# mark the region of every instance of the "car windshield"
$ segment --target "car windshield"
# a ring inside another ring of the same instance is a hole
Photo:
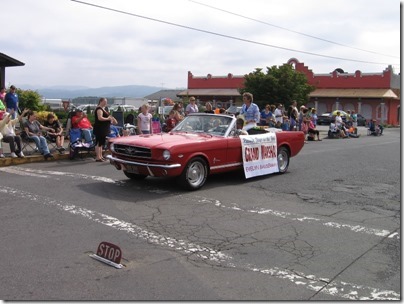
[[[229,134],[231,128],[234,127],[234,118],[230,116],[225,115],[209,114],[190,114],[173,129],[172,132],[202,133],[206,133],[212,135],[221,136],[225,136]]]

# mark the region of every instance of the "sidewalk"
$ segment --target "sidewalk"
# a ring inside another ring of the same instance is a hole
[[[25,154],[25,158],[11,158],[11,152],[8,143],[2,142],[3,152],[6,157],[4,158],[0,158],[0,167],[15,165],[18,165],[26,163],[57,161],[60,160],[69,159],[69,147],[70,141],[65,139],[64,146],[65,150],[64,154],[60,154],[57,150],[51,149],[51,153],[54,157],[45,161],[43,154],[42,156],[38,151],[30,155]],[[87,152],[83,153],[83,157],[86,156]]]
[[[11,158],[10,155],[9,143],[2,143],[4,153],[7,158],[0,158],[0,167],[15,165],[24,164],[24,163],[45,162],[44,156],[37,152],[31,155],[27,155],[23,158]],[[53,159],[49,159],[46,161],[56,161],[60,160],[69,159],[69,140],[65,140],[64,145],[66,149],[65,153],[61,154],[57,151],[52,150],[51,152],[54,157]],[[329,129],[329,125],[321,125],[316,127],[318,131],[319,129],[321,139],[326,138]],[[358,133],[362,136],[367,136],[367,127],[358,127]],[[83,157],[88,157],[87,152],[83,152]]]

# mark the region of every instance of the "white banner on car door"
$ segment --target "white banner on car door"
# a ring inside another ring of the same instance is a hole
[[[242,148],[243,165],[246,179],[247,178],[279,172],[278,164],[277,159],[277,141],[275,133],[269,132],[269,133],[254,135],[241,135],[240,137]]]

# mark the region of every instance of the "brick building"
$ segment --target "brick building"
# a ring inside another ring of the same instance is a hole
[[[363,73],[358,70],[353,73],[345,73],[342,69],[337,69],[328,74],[315,74],[304,64],[293,58],[288,61],[288,64],[292,64],[296,70],[305,74],[309,84],[314,86],[317,89],[310,94],[310,100],[307,106],[316,108],[318,113],[330,112],[337,109],[346,111],[353,110],[361,114],[367,119],[375,119],[380,122],[392,125],[400,125],[400,75],[394,74],[391,66],[387,67],[382,73]]]
[[[342,69],[337,69],[328,74],[314,74],[308,67],[301,63],[297,59],[293,58],[286,63],[294,66],[295,70],[305,74],[309,83],[317,89],[310,94],[307,106],[316,108],[318,113],[330,112],[337,109],[344,110],[354,110],[368,119],[375,118],[380,122],[392,125],[400,125],[400,75],[394,74],[391,66],[387,67],[382,73],[362,73],[360,70],[353,73],[345,73]],[[195,76],[190,72],[188,72],[188,89],[181,92],[177,95],[187,100],[187,96],[195,96],[199,104],[203,105],[207,101],[212,101],[214,106],[219,106],[226,108],[233,104],[238,105],[242,105],[242,99],[237,89],[244,87],[244,75],[236,76],[229,74],[226,76],[213,76],[209,74],[206,76]]]

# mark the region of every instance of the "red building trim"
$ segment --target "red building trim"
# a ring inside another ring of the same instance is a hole
[[[296,70],[306,75],[308,83],[319,89],[358,89],[358,93],[357,98],[349,97],[335,97],[325,96],[319,97],[311,96],[307,106],[316,107],[319,114],[337,109],[346,110],[354,110],[369,119],[376,119],[380,122],[386,123],[392,125],[400,125],[400,95],[401,91],[398,84],[400,83],[400,75],[394,74],[391,66],[387,67],[382,73],[363,73],[358,70],[353,73],[346,73],[339,68],[328,74],[314,74],[312,70],[296,59],[292,58],[286,63],[293,65]],[[226,76],[212,76],[211,74],[196,77],[190,72],[188,72],[188,89],[239,89],[244,87],[244,76],[235,76],[230,73]],[[200,101],[215,100],[219,100],[226,107],[232,104],[240,105],[242,101],[240,96],[202,96],[196,96]],[[398,97],[368,97],[364,94],[366,89],[391,89]],[[361,96],[361,90],[363,90],[363,96]]]

